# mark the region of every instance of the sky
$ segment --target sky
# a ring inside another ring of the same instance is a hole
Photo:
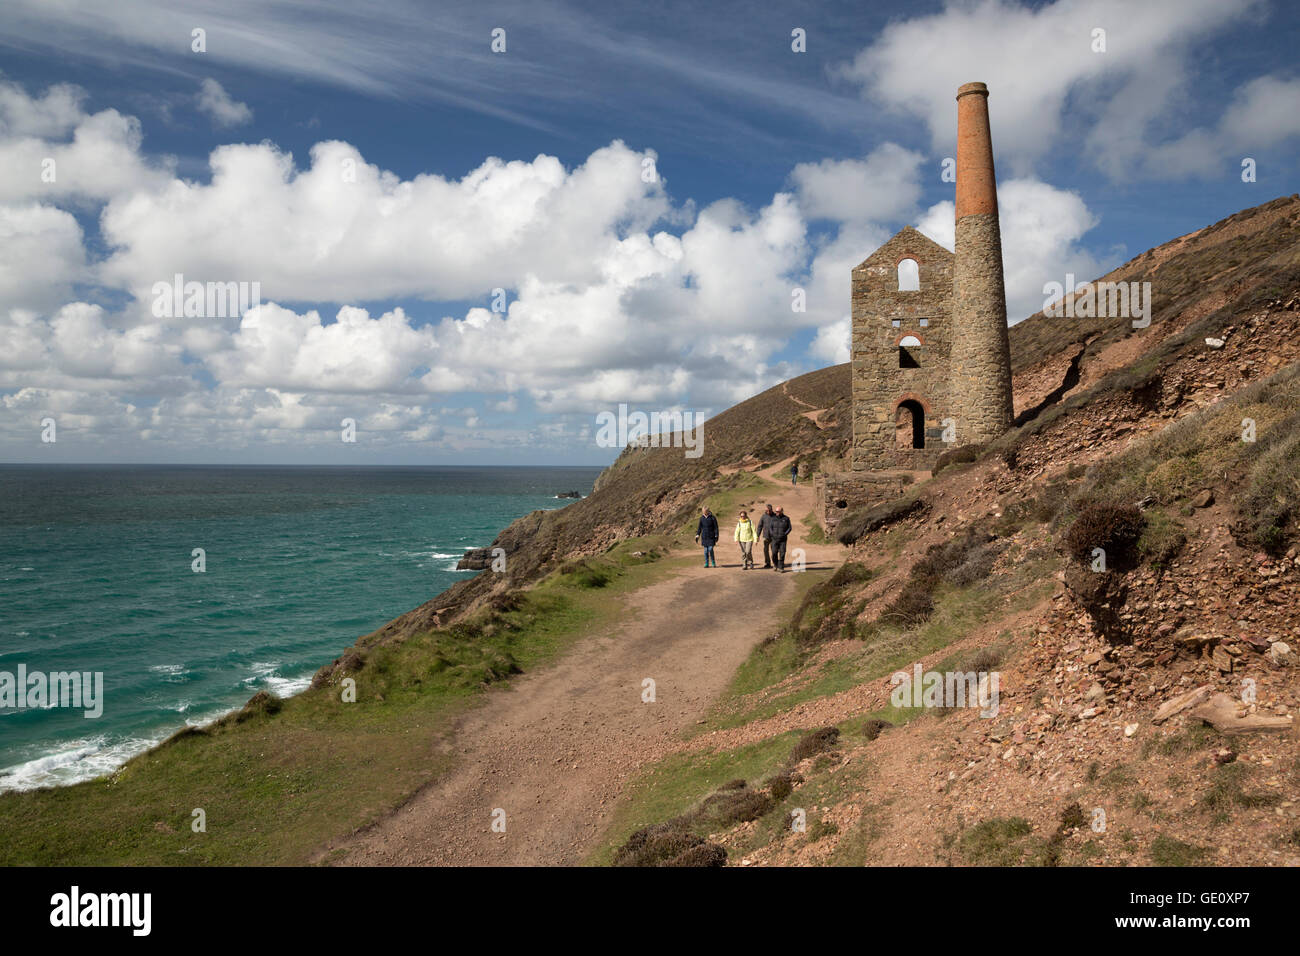
[[[369,2],[325,0],[5,0],[0,26],[0,462],[379,464],[607,464],[620,451],[599,442],[598,415],[627,409],[712,415],[789,377],[848,359],[849,271],[908,223],[952,248],[954,188],[943,161],[955,154],[956,88],[967,81],[988,83],[1011,323],[1043,307],[1045,283],[1093,278],[1155,245],[1300,188],[1300,11],[1288,3],[1239,0],[875,3]]]

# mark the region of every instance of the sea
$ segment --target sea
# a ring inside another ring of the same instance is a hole
[[[468,573],[454,570],[466,548],[487,546],[508,523],[532,510],[565,507],[564,492],[589,493],[599,467],[349,467],[0,465],[0,676],[60,673],[103,674],[102,714],[85,708],[6,706],[0,694],[0,791],[63,785],[103,775],[187,725],[203,725],[237,708],[261,689],[286,697],[306,689],[314,672],[363,635],[437,595]]]

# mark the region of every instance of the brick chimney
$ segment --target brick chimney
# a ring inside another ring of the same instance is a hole
[[[1013,419],[1011,374],[996,185],[987,101],[989,92],[984,82],[962,84],[957,93],[958,108],[956,181],[954,286],[952,320],[951,384],[956,421],[956,443],[962,445],[988,442],[1009,429]]]

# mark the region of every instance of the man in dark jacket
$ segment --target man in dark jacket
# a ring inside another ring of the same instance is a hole
[[[717,520],[708,507],[704,507],[698,523],[695,539],[704,547],[705,567],[717,567],[714,549],[719,539],[719,528]]]
[[[792,524],[788,516],[784,515],[782,507],[776,505],[774,514],[768,527],[771,538],[771,554],[775,569],[781,572],[785,572],[785,560],[787,539],[792,529]]]
[[[764,513],[760,518],[756,530],[763,543],[764,568],[772,568],[770,524],[774,517],[773,505],[768,504]]]

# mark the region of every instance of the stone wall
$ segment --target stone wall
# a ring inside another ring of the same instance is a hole
[[[912,476],[905,473],[885,472],[847,471],[816,476],[815,485],[815,513],[820,519],[828,534],[832,534],[840,521],[849,511],[861,507],[867,507],[900,497],[912,482]]]
[[[950,392],[951,307],[953,283],[953,255],[909,225],[851,272],[853,437],[851,464],[854,472],[892,468],[923,469],[931,467],[938,455],[949,447],[941,441],[943,419],[952,416]],[[915,401],[923,409],[925,426],[924,448],[899,446],[896,431],[899,404],[904,401]],[[918,263],[920,291],[899,291],[898,262],[910,258]],[[899,342],[910,334],[924,344],[909,350],[919,368],[899,368]]]

